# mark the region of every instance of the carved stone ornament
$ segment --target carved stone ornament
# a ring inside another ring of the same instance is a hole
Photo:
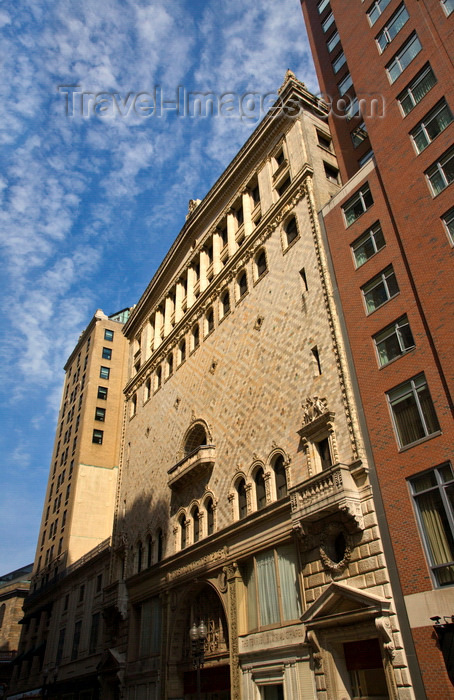
[[[188,218],[194,211],[201,202],[201,200],[199,199],[190,199],[188,205],[188,213],[186,218]]]
[[[314,420],[328,411],[326,398],[320,398],[317,396],[312,397],[307,397],[305,403],[302,404],[303,412],[303,417],[304,425],[308,424]]]
[[[353,548],[353,542],[350,536],[340,522],[335,521],[328,523],[321,533],[320,538],[320,546],[319,551],[321,560],[324,566],[335,574],[341,573],[346,567],[351,559]],[[335,562],[330,556],[334,547],[334,541],[339,535],[343,535],[345,545],[344,554],[342,558],[339,562]]]
[[[314,631],[312,630],[307,630],[306,640],[311,648],[315,667],[319,669],[322,667],[322,651]]]
[[[396,652],[393,639],[392,632],[391,623],[388,617],[382,616],[375,619],[375,624],[379,635],[382,641],[383,646],[389,657],[391,662],[394,657]]]

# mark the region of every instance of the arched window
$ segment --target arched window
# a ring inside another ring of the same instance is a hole
[[[132,397],[131,402],[130,413],[131,417],[135,416],[135,415],[137,411],[137,395],[135,392]]]
[[[200,537],[200,515],[198,507],[194,506],[191,513],[193,530],[193,542],[195,543],[199,541]]]
[[[161,528],[159,528],[157,532],[157,561],[159,562],[163,559],[164,539],[163,532]]]
[[[226,290],[221,298],[221,305],[222,317],[226,316],[230,311],[230,294],[228,290]]]
[[[185,455],[189,455],[196,450],[201,446],[207,444],[207,438],[206,431],[203,425],[198,423],[191,429],[186,438],[184,449]]]
[[[240,276],[238,278],[238,288],[239,298],[243,297],[247,292],[248,290],[247,277],[246,272],[242,272]]]
[[[4,619],[6,608],[6,604],[3,603],[0,607],[0,628],[2,627]]]
[[[139,541],[137,545],[137,572],[139,572],[142,570],[143,556],[143,548],[142,543],[139,539]]]
[[[186,340],[184,339],[180,342],[179,349],[179,362],[180,364],[185,361],[186,355]]]
[[[180,531],[180,548],[181,550],[185,548],[187,543],[186,536],[186,518],[184,514],[181,514],[178,520]]]
[[[264,475],[263,469],[259,468],[256,472],[254,478],[256,494],[256,498],[257,510],[263,509],[266,505],[266,493]]]
[[[206,334],[208,334],[212,332],[214,328],[214,316],[213,309],[209,309],[206,315]]]
[[[151,535],[148,535],[146,540],[147,546],[147,568],[149,568],[152,564],[153,545],[153,541],[152,540]]]
[[[161,367],[159,367],[156,369],[155,380],[155,384],[156,390],[160,388],[162,381],[162,371]]]
[[[205,502],[206,517],[207,527],[207,535],[213,534],[214,530],[214,508],[213,499],[210,497],[208,497]]]
[[[245,483],[244,479],[240,479],[236,487],[238,498],[238,506],[239,518],[242,519],[247,516],[247,499],[246,492]]]
[[[152,379],[148,378],[145,385],[144,400],[146,401],[150,398],[151,394],[151,380]]]
[[[194,350],[199,346],[200,340],[200,336],[199,325],[197,324],[193,327],[191,337],[192,335],[192,349]]]
[[[170,377],[173,373],[173,355],[174,354],[170,353],[167,358],[167,376]]]
[[[267,268],[267,264],[266,255],[264,250],[261,250],[258,254],[256,258],[256,270],[257,278],[258,278],[266,272]]]
[[[284,465],[284,459],[282,455],[279,455],[274,462],[274,466],[276,493],[277,499],[284,498],[288,493],[286,473]]]
[[[298,236],[298,232],[297,225],[295,217],[293,217],[285,224],[286,242],[288,246]]]

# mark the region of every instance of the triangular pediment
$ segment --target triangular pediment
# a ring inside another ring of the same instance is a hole
[[[114,647],[103,652],[101,659],[97,667],[98,672],[102,673],[111,672],[117,671],[125,667],[125,654],[121,653],[117,650]]]
[[[367,591],[354,588],[345,584],[337,583],[331,583],[322,594],[305,612],[300,620],[309,626],[331,619],[337,616],[347,618],[349,614],[354,615],[358,613],[370,613],[371,618],[389,611],[390,607],[390,601]]]

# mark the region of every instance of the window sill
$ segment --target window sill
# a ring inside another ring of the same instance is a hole
[[[299,234],[284,248],[283,249],[283,255],[284,255],[300,240],[300,236]]]
[[[358,220],[362,218],[364,214],[370,210],[372,208],[373,204],[371,206],[366,209],[359,215],[349,224],[345,221],[346,227],[346,229],[348,229],[355,224]]]
[[[229,309],[223,316],[219,318],[219,324],[223,322],[231,313],[231,309]]]
[[[367,310],[367,308],[365,309],[367,317],[372,316],[371,315],[385,306],[399,295],[400,291],[394,295],[381,304],[381,305],[370,311]]]
[[[402,447],[399,447],[399,453],[405,452],[406,451],[425,442],[441,435],[442,431],[440,430],[435,432],[416,441]]]
[[[269,271],[268,267],[264,272],[262,272],[260,276],[253,282],[253,285],[254,287],[266,277],[269,272]]]

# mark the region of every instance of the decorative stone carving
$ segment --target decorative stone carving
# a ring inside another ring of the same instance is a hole
[[[325,567],[335,574],[338,574],[344,570],[351,559],[353,548],[353,542],[350,536],[340,522],[335,521],[327,524],[322,531],[320,537],[320,546],[319,550],[321,560]],[[344,536],[345,545],[344,556],[339,562],[335,562],[330,555],[333,548],[333,544],[336,537],[341,534]]]
[[[385,649],[391,661],[395,656],[396,651],[393,638],[392,633],[391,623],[389,618],[384,616],[375,618],[375,624],[379,635],[382,641],[384,649]]]
[[[188,215],[187,213],[186,219],[194,212],[197,207],[201,202],[201,200],[199,199],[190,199],[188,205]]]
[[[322,651],[320,647],[316,636],[313,630],[308,630],[306,636],[306,640],[311,648],[315,667],[321,670],[322,664]]]
[[[303,416],[304,424],[307,425],[315,419],[328,411],[326,398],[319,398],[317,395],[312,398],[307,396],[306,402],[302,404],[303,412]]]

